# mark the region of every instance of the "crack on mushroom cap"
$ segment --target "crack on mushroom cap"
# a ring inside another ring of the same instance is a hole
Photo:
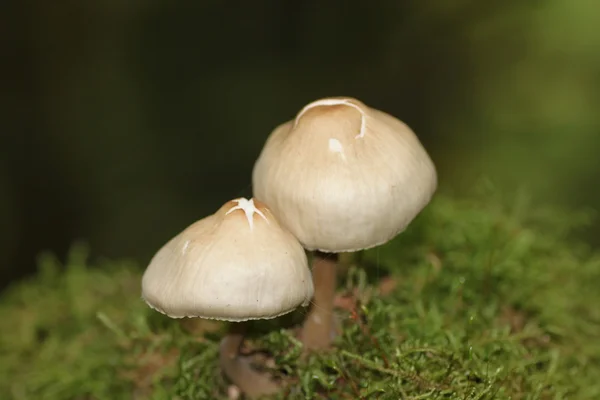
[[[328,142],[328,147],[330,151],[334,153],[338,153],[344,161],[346,160],[346,156],[344,152],[344,149],[340,141],[334,138],[330,138]]]
[[[361,125],[360,129],[359,134],[355,136],[355,139],[362,138],[365,136],[366,128],[366,114],[364,110],[358,105],[351,101],[351,99],[329,98],[317,100],[305,106],[298,114],[294,122],[294,128],[298,123],[298,122],[305,112],[306,113],[310,109],[322,106],[332,106],[343,105],[351,107],[357,110],[361,115]]]
[[[261,217],[269,224],[268,220],[264,213],[257,208],[254,202],[254,199],[239,198],[231,201],[238,203],[237,205],[228,210],[225,215],[228,215],[233,212],[237,210],[241,210],[244,212],[250,228],[250,230],[253,230],[254,224],[254,214],[256,213]]]

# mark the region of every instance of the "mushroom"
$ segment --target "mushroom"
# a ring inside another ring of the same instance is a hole
[[[295,235],[307,250],[315,250],[313,258],[313,278],[315,289],[313,304],[301,330],[301,338],[307,350],[329,348],[335,331],[332,324],[333,300],[335,294],[337,253],[358,251],[384,244],[403,231],[416,216],[429,202],[438,185],[435,166],[413,131],[397,118],[367,106],[358,100],[347,97],[335,97],[317,100],[305,106],[294,119],[278,126],[269,137],[253,169],[253,196],[267,204],[281,223]]]
[[[233,322],[230,333],[220,342],[220,364],[227,377],[250,397],[277,392],[280,386],[267,375],[262,374],[251,368],[249,361],[239,354],[244,337],[245,321],[260,319],[271,319],[290,312],[300,306],[307,306],[313,294],[313,284],[304,249],[294,236],[282,227],[265,205],[252,199],[239,198],[226,203],[215,213],[191,225],[164,245],[152,259],[142,278],[142,297],[150,307],[172,318],[196,317]]]

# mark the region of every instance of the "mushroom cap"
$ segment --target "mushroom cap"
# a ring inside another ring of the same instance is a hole
[[[242,321],[254,319],[270,319],[290,312],[301,305],[306,306],[312,297],[314,288],[304,249],[294,236],[279,224],[268,208],[260,202],[241,198],[228,202],[214,214],[194,223],[163,246],[152,259],[142,278],[142,296],[149,306],[173,318],[196,317],[232,321]]]
[[[333,253],[365,249],[385,243],[401,232],[429,202],[438,185],[435,166],[413,131],[405,124],[391,115],[369,107],[356,99],[344,97],[320,99],[307,105],[297,114],[296,118],[277,127],[270,135],[254,167],[253,174],[254,196],[267,204],[282,224],[298,238],[305,248]]]

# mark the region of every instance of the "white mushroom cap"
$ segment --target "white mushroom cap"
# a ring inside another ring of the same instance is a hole
[[[313,284],[304,249],[294,236],[283,228],[265,205],[257,201],[240,198],[227,203],[215,213],[193,224],[171,240],[154,256],[144,274],[142,281],[142,297],[152,308],[173,318],[197,317],[233,321],[273,318],[288,313],[301,305],[307,306],[313,294]]]
[[[334,252],[356,251],[385,243],[402,231],[429,202],[437,186],[437,175],[433,162],[411,129],[393,116],[369,107],[354,98],[326,98],[310,103],[299,112],[295,119],[277,127],[269,137],[254,167],[253,176],[254,196],[267,204],[282,224],[286,226],[307,249]]]

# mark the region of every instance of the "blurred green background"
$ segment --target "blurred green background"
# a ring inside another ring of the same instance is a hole
[[[137,258],[143,264],[171,236],[235,196],[251,195],[251,168],[267,136],[276,125],[292,118],[304,104],[323,96],[348,95],[407,121],[420,137],[438,167],[442,189],[460,196],[484,176],[508,194],[523,187],[539,202],[594,209],[600,202],[600,4],[597,0],[494,1],[456,0],[359,2],[355,1],[265,1],[253,2],[104,0],[106,1],[5,1],[0,18],[1,74],[0,113],[0,284],[34,272],[36,255],[49,249],[62,256],[74,240],[87,240],[96,256]],[[591,244],[600,244],[598,227],[587,232]]]

